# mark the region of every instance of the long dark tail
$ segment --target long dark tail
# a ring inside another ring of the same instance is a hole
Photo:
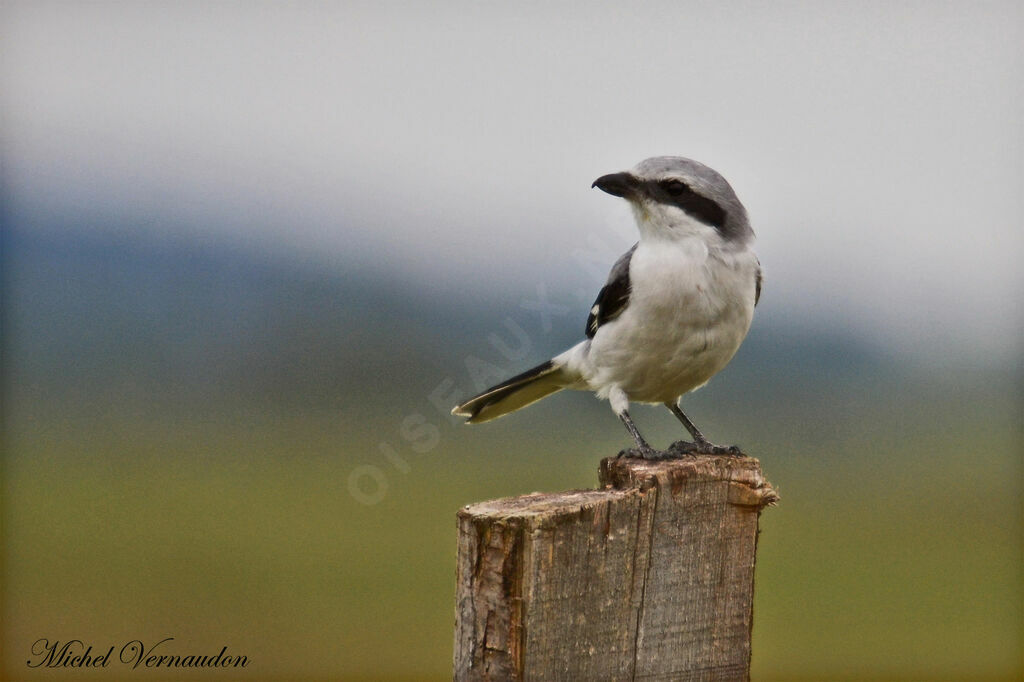
[[[457,406],[452,410],[452,414],[467,417],[467,422],[472,424],[486,422],[524,407],[566,387],[569,383],[562,368],[549,361],[509,379],[493,387]]]

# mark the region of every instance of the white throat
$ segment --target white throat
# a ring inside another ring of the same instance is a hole
[[[705,252],[710,249],[720,249],[725,246],[725,241],[716,229],[694,218],[678,208],[648,201],[630,202],[642,242],[670,242],[682,245],[688,250],[695,249],[699,243]]]

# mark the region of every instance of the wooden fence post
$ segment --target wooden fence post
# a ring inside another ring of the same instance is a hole
[[[473,504],[458,511],[457,601],[454,663],[456,680],[748,680],[754,568],[760,510],[779,499],[762,475],[758,460],[748,457],[700,456],[657,462],[609,458],[600,462],[600,489],[547,494],[539,493]]]

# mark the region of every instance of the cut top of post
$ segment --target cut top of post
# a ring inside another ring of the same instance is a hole
[[[763,476],[759,461],[749,456],[695,456],[677,459],[652,461],[629,458],[606,458],[601,462],[599,472],[600,485],[604,488],[626,490],[635,488],[643,492],[655,486],[667,486],[676,495],[686,482],[729,482],[729,502],[736,505],[762,508],[778,501],[778,496]]]

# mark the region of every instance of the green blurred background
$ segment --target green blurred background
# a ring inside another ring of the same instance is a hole
[[[631,243],[629,216],[586,188],[591,179],[655,153],[686,153],[723,167],[752,211],[768,276],[751,335],[726,372],[685,401],[694,420],[715,440],[739,443],[761,463],[783,500],[763,514],[757,566],[753,671],[756,680],[1005,680],[1022,675],[1021,275],[1012,258],[1021,252],[1020,8],[1005,2],[970,11],[870,5],[835,16],[840,8],[652,5],[639,14],[575,4],[523,12],[458,4],[421,16],[399,5],[200,6],[9,3],[3,9],[3,345],[3,673],[6,679],[207,679],[213,672],[30,670],[24,664],[36,639],[82,639],[97,648],[174,637],[174,653],[239,653],[253,662],[237,680],[438,680],[450,678],[454,609],[455,510],[468,502],[529,492],[594,486],[598,461],[629,444],[627,435],[605,405],[584,394],[564,394],[487,427],[463,428],[446,415],[454,398],[536,363],[578,340],[601,271]],[[666,411],[639,408],[634,415],[651,441],[662,445],[681,435]],[[692,51],[699,40],[723,42],[742,57]],[[840,81],[850,90],[791,87]],[[756,112],[740,104],[772,90]],[[678,31],[690,40],[659,50]]]

